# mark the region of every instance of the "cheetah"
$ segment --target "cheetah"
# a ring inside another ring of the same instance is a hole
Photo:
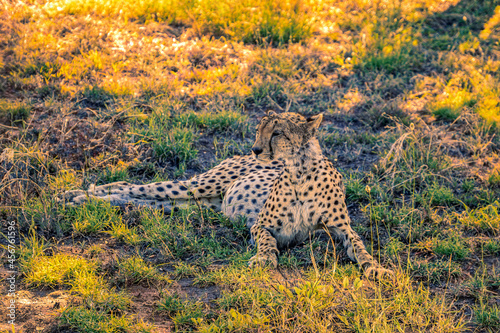
[[[316,134],[323,118],[321,114],[307,118],[295,113],[287,112],[279,114],[271,110],[259,123],[251,155],[231,157],[209,171],[185,181],[170,181],[141,185],[133,185],[123,181],[101,186],[91,186],[87,192],[80,190],[65,192],[65,200],[70,204],[80,204],[91,198],[107,200],[113,205],[121,206],[129,203],[163,209],[168,212],[188,205],[193,199],[233,219],[243,215],[251,234],[251,242],[257,244],[257,254],[250,259],[249,266],[269,264],[277,268],[279,250],[299,244],[308,239],[310,234],[318,230],[325,229],[342,241],[350,259],[359,263],[367,277],[376,277],[393,273],[380,265],[367,251],[360,237],[351,227],[345,200],[345,191],[341,175],[327,158],[323,156]]]

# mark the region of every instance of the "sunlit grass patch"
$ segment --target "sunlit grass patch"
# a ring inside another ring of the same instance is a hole
[[[88,271],[94,271],[98,266],[93,262],[80,258],[62,254],[57,254],[53,256],[38,256],[31,259],[23,269],[25,272],[25,280],[28,285],[33,286],[44,286],[53,287],[58,285],[70,283],[76,276],[77,272]]]
[[[97,276],[97,272],[100,268],[98,264],[95,260],[89,260],[79,257],[60,253],[49,256],[44,253],[45,249],[43,239],[38,238],[34,234],[30,237],[25,239],[20,248],[20,254],[21,271],[24,276],[24,280],[27,285],[31,287],[56,287],[67,286],[71,287],[71,292],[88,306],[97,308],[105,311],[110,310],[126,310],[130,305],[131,299],[125,292],[115,292],[114,289],[110,288],[102,276]]]
[[[195,284],[202,286],[212,285],[229,286],[236,284],[262,283],[270,280],[271,276],[269,270],[264,268],[258,267],[252,269],[248,267],[248,261],[251,257],[251,253],[249,253],[245,261],[232,264],[223,268],[207,272],[205,274],[196,276],[194,280]]]
[[[103,232],[109,229],[111,225],[118,224],[121,220],[121,216],[117,214],[117,208],[112,206],[108,203],[100,200],[90,200],[77,208],[69,207],[66,212],[66,219],[70,220],[73,232],[77,234],[82,233],[80,234],[96,233]]]
[[[354,66],[360,70],[365,71],[380,71],[388,74],[399,75],[405,73],[419,70],[422,65],[424,60],[423,55],[419,50],[419,45],[421,41],[421,34],[418,28],[413,27],[410,23],[405,21],[405,18],[400,16],[400,9],[387,9],[386,13],[382,10],[378,12],[378,16],[373,23],[365,26],[366,34],[363,40],[358,41],[356,45],[356,55],[353,59]],[[399,27],[395,29],[397,22]]]
[[[467,74],[458,70],[452,74],[443,90],[443,92],[434,98],[429,105],[430,110],[438,119],[448,121],[453,121],[465,114],[467,110],[471,110],[476,113],[487,123],[497,126],[500,122],[500,102],[498,86],[498,78],[472,68]],[[475,60],[471,60],[467,58],[461,61],[465,63],[470,62],[474,63]],[[457,61],[458,57],[453,57],[453,61]]]
[[[136,227],[130,227],[121,219],[109,225],[109,230],[105,231],[113,237],[127,244],[133,245],[137,245],[145,241],[139,234]]]
[[[158,301],[157,306],[158,311],[162,313],[166,313],[173,321],[177,330],[195,327],[197,323],[203,322],[207,317],[208,312],[205,306],[200,302],[195,302],[180,298],[177,294],[173,294],[166,292],[164,292],[161,299]]]
[[[155,21],[164,21],[168,23],[182,23],[191,25],[202,33],[208,33],[218,36],[223,36],[242,41],[246,43],[279,45],[301,41],[312,35],[313,16],[302,1],[283,2],[261,0],[256,2],[240,1],[223,1],[216,3],[208,1],[168,1],[164,0],[156,1],[149,0],[138,3],[131,1],[107,1],[95,0],[89,1],[72,0],[68,1],[48,1],[44,8],[45,12],[50,16],[55,17],[66,14],[73,15],[86,15],[91,14],[102,17],[111,17],[126,21],[131,20],[136,20],[140,22]]]
[[[8,100],[0,99],[0,122],[9,125],[15,125],[22,124],[30,115],[32,107],[29,103],[25,102],[13,102]]]
[[[83,306],[78,306],[76,307],[68,307],[62,311],[60,319],[61,324],[66,325],[74,329],[77,329],[84,332],[101,332],[105,333],[110,332],[135,332],[139,333],[154,332],[154,328],[150,325],[136,319],[130,315],[110,314],[93,309],[90,309]]]
[[[389,284],[382,283],[368,286],[355,274],[337,276],[333,271],[329,271],[318,280],[313,272],[311,278],[295,280],[291,286],[281,284],[274,280],[263,282],[267,287],[236,283],[217,301],[224,310],[213,322],[201,322],[199,330],[203,332],[226,330],[243,330],[260,329],[284,331],[293,331],[305,328],[316,331],[343,330],[347,329],[392,331],[398,328],[417,330],[433,329],[451,332],[461,332],[462,318],[455,321],[446,319],[442,315],[451,310],[444,305],[442,299],[432,297],[424,287],[413,288],[408,277],[399,276],[398,280]],[[406,316],[409,310],[415,315]]]
[[[462,84],[457,83],[458,87],[454,87],[452,82],[445,90],[442,95],[438,96],[434,102],[430,106],[431,111],[439,120],[454,121],[462,114],[464,107],[473,108],[478,102],[476,95],[470,92],[470,87],[462,88],[463,85],[468,83],[462,82]]]
[[[118,282],[126,284],[135,284],[143,282],[151,282],[155,280],[162,280],[163,278],[154,267],[147,263],[140,257],[133,256],[125,259],[118,260],[117,265],[117,270],[116,278]]]
[[[190,265],[190,264],[183,262],[179,262],[174,265],[174,270],[173,274],[177,279],[196,276],[201,272],[200,268],[194,265]]]
[[[61,193],[64,191],[66,191],[79,188],[82,184],[82,180],[78,178],[76,172],[72,170],[60,170],[57,175],[49,175],[47,182],[49,189],[57,193]]]
[[[500,231],[500,223],[499,202],[494,203],[481,208],[475,209],[467,209],[463,212],[457,216],[458,221],[463,225],[468,228],[474,229],[480,232],[487,233],[494,235],[498,235]]]
[[[137,159],[129,162],[125,162],[121,160],[115,162],[116,158],[115,156],[110,156],[105,154],[101,154],[91,159],[91,163],[96,166],[94,168],[98,170],[96,185],[105,184],[111,183],[119,181],[128,181],[130,178],[129,169],[139,164]]]

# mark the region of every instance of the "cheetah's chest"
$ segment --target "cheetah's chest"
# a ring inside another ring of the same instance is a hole
[[[317,212],[318,198],[314,191],[314,184],[310,183],[305,183],[298,185],[294,185],[286,181],[278,181],[275,185],[277,190],[274,194],[281,200],[275,205],[276,209],[277,221],[280,222],[274,232],[276,238],[281,247],[286,246],[291,246],[304,241],[308,238],[310,233],[316,230],[318,225],[318,216]],[[282,224],[281,228],[279,224]]]

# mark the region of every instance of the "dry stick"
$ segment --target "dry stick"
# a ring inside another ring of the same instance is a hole
[[[19,130],[21,130],[17,127],[15,127],[6,125],[0,124],[0,127],[8,129]]]
[[[316,278],[319,278],[320,275],[319,272],[314,255],[312,247],[311,232],[309,232],[309,240],[310,254],[313,266],[315,270],[316,276]]]
[[[337,266],[338,262],[338,258],[337,258],[335,242],[328,228],[324,228],[325,231],[329,237],[332,243],[333,251],[334,259],[335,257],[334,271],[335,273]],[[328,247],[327,248],[328,250]],[[326,264],[326,261],[325,262]]]

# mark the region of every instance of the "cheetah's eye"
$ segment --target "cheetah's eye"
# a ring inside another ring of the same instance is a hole
[[[272,133],[272,137],[279,136],[283,134],[283,132],[279,131],[275,131]]]

